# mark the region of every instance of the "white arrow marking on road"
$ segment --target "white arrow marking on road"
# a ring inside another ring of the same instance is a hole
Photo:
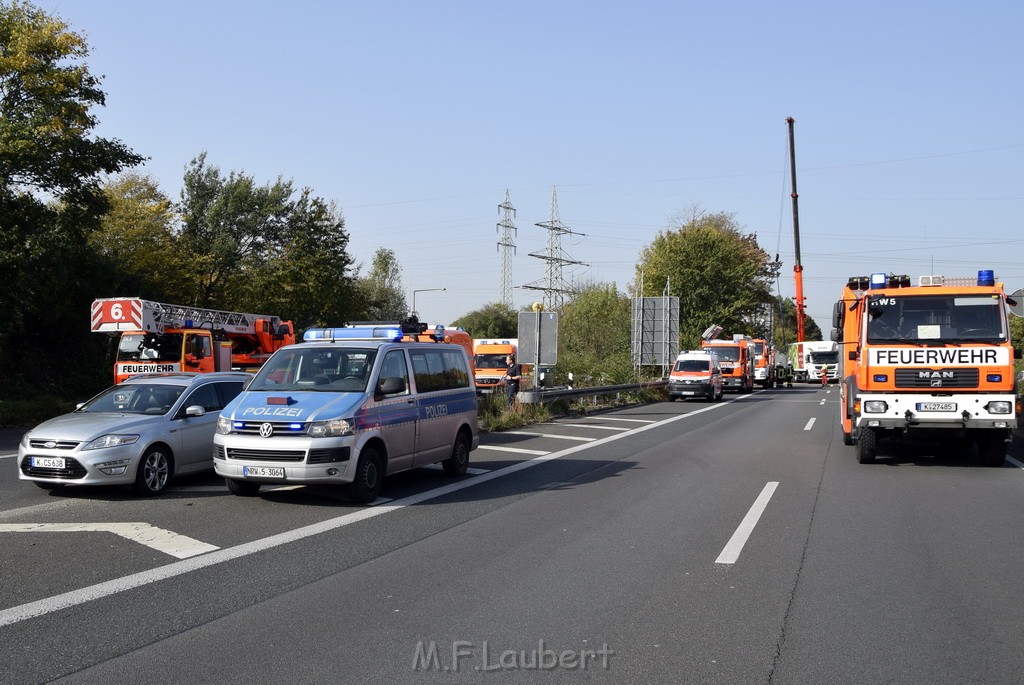
[[[198,541],[182,535],[141,522],[129,522],[127,523],[40,523],[0,524],[0,532],[106,532],[115,534],[178,558],[184,559],[219,549],[219,547]]]

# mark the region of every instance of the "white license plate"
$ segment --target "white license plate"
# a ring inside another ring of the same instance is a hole
[[[275,478],[285,478],[285,472],[284,468],[278,467],[257,467],[243,466],[243,476],[248,477]]]
[[[680,394],[683,395],[691,396],[696,394],[695,391],[691,391],[687,390],[688,391],[681,391]]]
[[[49,468],[64,469],[66,466],[64,458],[54,457],[31,457],[31,466],[39,468]]]
[[[917,403],[917,410],[924,412],[952,412],[956,411],[957,407],[956,403],[944,402],[924,402],[922,403]]]

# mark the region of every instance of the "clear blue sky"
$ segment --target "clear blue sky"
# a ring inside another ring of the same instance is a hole
[[[785,118],[795,117],[801,244],[808,312],[827,332],[831,309],[847,276],[875,271],[969,275],[990,267],[1012,290],[1024,286],[1024,102],[1022,94],[1024,3],[1015,1],[699,2],[394,2],[36,0],[86,36],[93,50],[88,63],[107,94],[98,134],[119,139],[150,159],[145,168],[176,201],[185,167],[202,150],[223,172],[242,171],[265,183],[283,177],[337,203],[345,218],[352,254],[366,265],[379,246],[394,249],[402,266],[405,289],[447,288],[416,295],[422,319],[440,324],[501,298],[497,207],[508,189],[518,213],[513,279],[517,286],[542,279],[544,264],[527,253],[545,250],[548,233],[533,225],[549,217],[552,187],[557,187],[561,221],[581,235],[562,241],[568,255],[589,265],[565,276],[629,286],[638,254],[675,215],[697,203],[710,212],[727,211],[784,263],[780,294],[792,297],[794,248]],[[516,306],[539,299],[536,291],[515,289]]]

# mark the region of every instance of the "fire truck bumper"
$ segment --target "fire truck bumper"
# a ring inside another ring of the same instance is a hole
[[[1016,396],[1012,394],[958,394],[954,395],[912,394],[861,394],[856,397],[855,402],[859,407],[856,417],[856,425],[886,429],[1002,429],[1011,430],[1017,426]]]

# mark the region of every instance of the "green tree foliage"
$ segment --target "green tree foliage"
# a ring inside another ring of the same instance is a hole
[[[0,310],[4,315],[4,326],[0,333],[0,383],[12,388],[30,373],[35,388],[59,382],[65,391],[77,385],[74,379],[57,373],[55,364],[39,364],[40,360],[59,357],[64,365],[77,365],[92,354],[88,330],[90,291],[106,276],[87,245],[87,235],[96,228],[107,203],[100,185],[103,176],[137,165],[143,159],[118,141],[93,136],[97,120],[92,110],[106,102],[99,79],[90,73],[84,61],[90,50],[84,38],[70,30],[63,21],[26,2],[0,3],[0,269],[7,277],[0,294]]]
[[[110,208],[102,219],[100,229],[90,235],[89,242],[97,256],[107,264],[105,288],[95,293],[96,297],[141,296],[153,300],[176,303],[187,301],[191,287],[188,265],[177,244],[176,215],[171,200],[160,190],[156,181],[150,176],[128,173],[113,180],[103,187]]]
[[[397,321],[405,318],[409,312],[402,283],[402,269],[394,251],[388,248],[379,248],[374,254],[370,270],[366,277],[358,277],[358,286],[363,305],[366,309],[365,315],[358,318],[373,321]]]
[[[451,322],[451,325],[461,327],[467,331],[472,338],[516,338],[518,334],[518,312],[501,302],[487,304],[480,309],[471,312]]]
[[[636,290],[646,297],[662,295],[668,285],[669,295],[680,297],[680,336],[683,349],[699,345],[700,333],[712,324],[722,325],[726,335],[757,333],[751,328],[758,310],[772,301],[772,285],[778,266],[758,244],[755,234],[744,234],[731,213],[706,213],[694,207],[687,216],[674,219],[669,228],[659,233],[651,244],[642,250],[637,265]]]
[[[183,224],[177,242],[188,264],[193,286],[184,304],[275,315],[292,319],[297,328],[341,323],[360,310],[344,222],[335,204],[313,196],[310,189],[303,189],[296,200],[292,182],[281,180],[259,186],[253,177],[234,171],[226,175],[208,163],[204,152],[193,160],[185,174],[179,213]]]
[[[562,379],[568,371],[573,373],[578,384],[594,385],[627,383],[636,380],[631,357],[631,323],[632,301],[627,295],[617,292],[614,283],[590,283],[578,287],[577,292],[564,304],[559,317],[559,338],[558,375]]]
[[[773,342],[778,349],[785,350],[789,343],[796,341],[796,307],[793,299],[776,297],[774,301],[774,335]],[[805,340],[829,340],[831,331],[823,332],[814,320],[804,313]]]

